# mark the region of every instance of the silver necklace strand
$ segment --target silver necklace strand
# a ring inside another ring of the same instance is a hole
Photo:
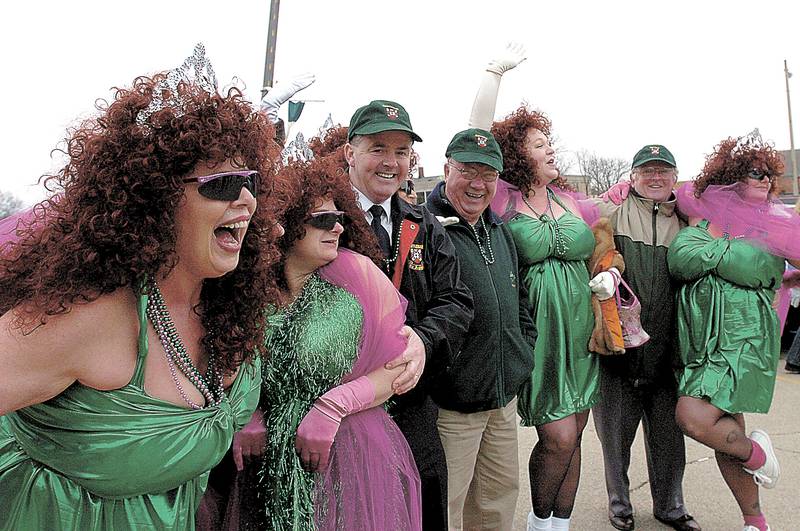
[[[485,251],[480,240],[479,234],[474,225],[468,224],[472,230],[480,252],[486,265],[491,265],[495,263],[495,257],[491,245],[491,238],[482,216],[478,218],[486,236],[487,249]],[[487,251],[488,249],[488,257],[487,255]]]

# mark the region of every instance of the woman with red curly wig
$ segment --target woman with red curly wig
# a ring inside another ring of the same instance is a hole
[[[375,238],[362,213],[339,157],[335,154],[307,162],[292,162],[280,172],[285,209],[281,222],[287,231],[278,241],[282,256],[274,270],[280,290],[279,312],[269,319],[270,328],[266,345],[271,357],[264,365],[262,391],[259,407],[264,415],[266,442],[261,459],[250,461],[236,480],[222,527],[229,529],[305,530],[371,529],[421,530],[420,482],[414,459],[402,433],[381,405],[392,395],[391,381],[402,370],[387,371],[383,365],[404,351],[406,340],[400,333],[405,320],[405,301],[375,263],[381,255]]]
[[[194,529],[195,512],[211,469],[229,447],[235,429],[246,423],[256,405],[261,377],[255,355],[263,346],[265,310],[276,297],[270,267],[278,255],[273,241],[274,222],[268,208],[255,209],[273,187],[272,161],[279,155],[271,125],[244,100],[237,88],[221,95],[201,45],[179,69],[136,79],[131,88],[116,89],[114,101],[98,107],[99,115],[80,124],[67,141],[68,164],[46,182],[61,192],[58,200],[47,200],[33,208],[34,218],[17,227],[16,240],[0,248],[0,469],[0,529]]]
[[[776,180],[785,170],[780,155],[755,132],[743,138],[724,140],[707,159],[703,170],[691,186],[684,186],[678,192],[678,208],[689,217],[690,226],[680,231],[669,248],[667,259],[671,274],[684,283],[677,295],[677,319],[681,368],[678,373],[680,395],[675,418],[685,434],[714,450],[718,466],[742,511],[746,531],[766,531],[769,527],[760,508],[758,487],[773,488],[778,480],[780,469],[769,436],[760,429],[746,435],[744,412],[767,413],[772,400],[780,349],[778,317],[772,304],[783,275],[785,258],[795,265],[800,263],[800,244],[796,239],[800,218],[789,208],[771,200],[776,193]]]
[[[520,280],[526,285],[533,319],[539,332],[534,351],[534,370],[519,391],[518,409],[523,425],[537,427],[538,441],[532,451],[529,462],[532,509],[528,522],[531,529],[568,529],[580,476],[581,436],[588,420],[589,410],[598,398],[599,370],[597,357],[587,350],[594,322],[590,298],[592,293],[586,262],[596,245],[592,231],[582,218],[577,202],[558,187],[559,174],[550,142],[550,122],[544,115],[523,106],[506,118],[493,124],[492,131],[503,151],[504,167],[501,177],[512,191],[493,203],[493,208],[503,213],[518,250],[520,262]]]
[[[582,208],[572,196],[565,193],[567,187],[555,164],[555,152],[550,143],[551,122],[545,115],[524,105],[500,121],[492,122],[500,81],[504,72],[515,67],[526,58],[524,47],[511,43],[499,58],[490,62],[484,74],[470,117],[470,127],[490,128],[502,150],[504,167],[492,207],[507,222],[519,254],[520,279],[527,289],[532,316],[539,334],[534,349],[534,370],[519,390],[518,410],[523,426],[536,426],[538,440],[529,458],[529,469],[532,509],[528,516],[528,530],[567,530],[569,526],[580,477],[582,433],[588,421],[589,411],[599,397],[599,367],[597,357],[587,350],[594,323],[591,302],[592,291],[602,300],[613,296],[615,284],[611,273],[603,272],[590,281],[586,263],[595,247],[595,238],[583,217]]]

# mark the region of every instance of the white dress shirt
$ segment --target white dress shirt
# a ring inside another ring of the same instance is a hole
[[[391,218],[391,203],[392,197],[390,196],[387,200],[380,204],[383,208],[385,213],[382,217],[381,224],[388,233],[390,244],[392,244],[393,232],[393,228]],[[356,188],[354,188],[358,196],[358,200],[361,207],[364,212],[367,223],[371,225],[373,216],[368,210],[375,204],[360,191]]]

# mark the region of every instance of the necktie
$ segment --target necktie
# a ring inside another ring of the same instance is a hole
[[[391,250],[390,238],[388,233],[381,223],[381,218],[384,213],[384,208],[380,205],[376,204],[369,208],[369,211],[372,217],[371,227],[377,237],[379,245],[387,258],[390,256]]]

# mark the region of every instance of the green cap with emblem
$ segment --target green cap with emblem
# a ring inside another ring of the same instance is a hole
[[[369,135],[387,131],[404,131],[409,133],[414,141],[422,142],[422,138],[413,131],[408,113],[401,104],[386,100],[375,100],[357,109],[351,118],[348,131],[348,142],[356,135]]]
[[[648,162],[657,161],[663,162],[673,167],[676,167],[675,159],[671,152],[663,145],[657,145],[647,145],[640,149],[633,158],[632,169],[636,168]]]
[[[499,172],[503,172],[503,159],[501,150],[493,135],[488,131],[475,128],[471,128],[457,133],[450,142],[446,151],[445,156],[462,163],[479,163],[487,165],[491,167]]]

